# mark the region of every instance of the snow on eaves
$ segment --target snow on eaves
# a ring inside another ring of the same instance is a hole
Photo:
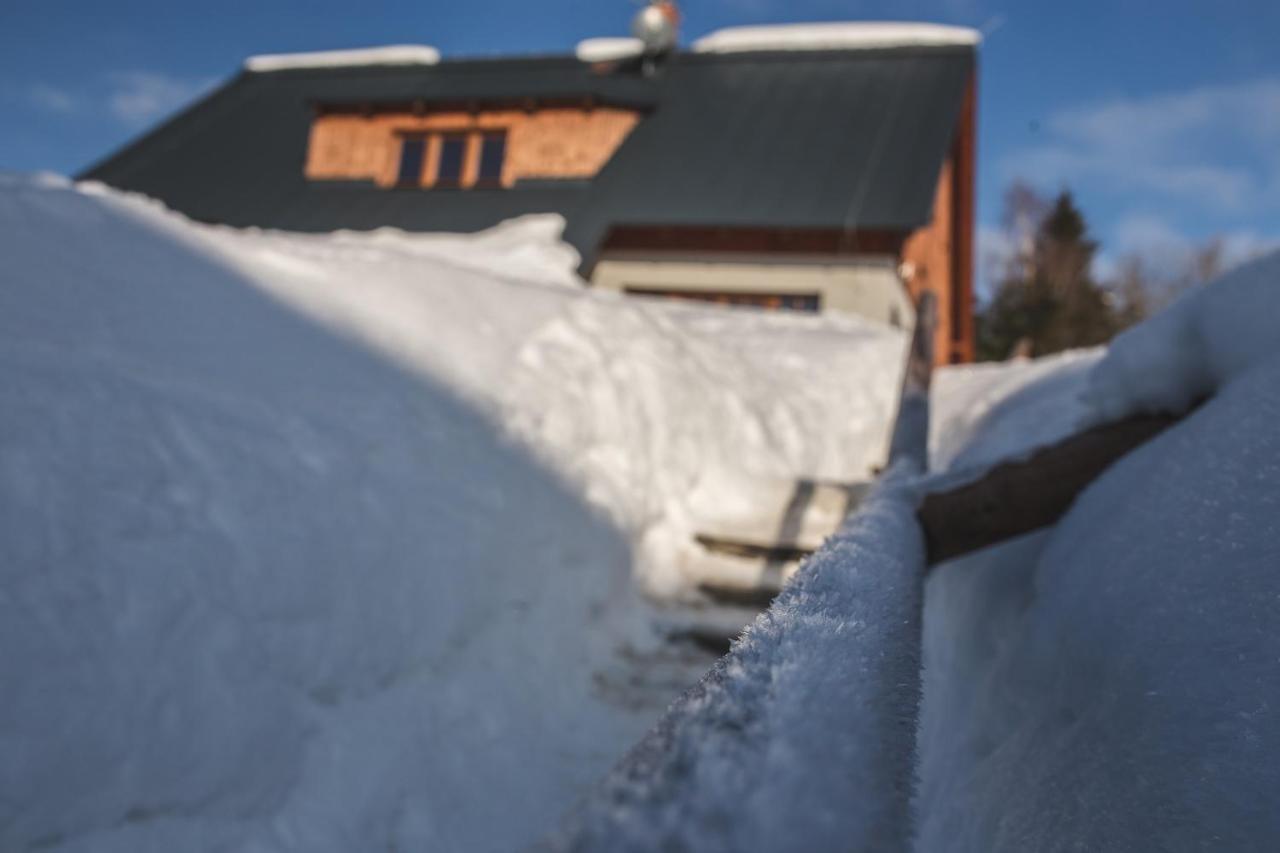
[[[644,41],[630,37],[601,37],[585,39],[576,46],[575,55],[581,62],[590,63],[612,62],[641,56],[644,52]]]
[[[266,72],[295,69],[387,65],[437,65],[442,57],[436,48],[424,45],[391,45],[371,48],[296,53],[255,55],[245,60],[244,67],[247,71]]]
[[[729,53],[767,51],[799,51],[854,50],[897,47],[958,45],[975,46],[982,40],[978,30],[962,27],[924,23],[878,22],[831,22],[737,27],[718,30],[694,42],[693,51],[704,53]]]

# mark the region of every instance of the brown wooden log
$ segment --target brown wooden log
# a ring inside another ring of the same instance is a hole
[[[1027,458],[998,465],[977,480],[944,492],[927,494],[916,514],[924,530],[929,566],[985,548],[1058,522],[1078,495],[1113,463],[1181,419],[1180,415],[1142,415],[1086,430],[1033,453]]]

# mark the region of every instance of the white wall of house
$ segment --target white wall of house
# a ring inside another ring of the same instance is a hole
[[[834,260],[828,257],[747,255],[738,254],[718,256],[703,254],[623,252],[619,251],[604,254],[592,273],[593,286],[620,291],[643,290],[691,291],[766,294],[818,294],[822,311],[854,314],[892,325],[911,327],[914,322],[914,309],[898,274],[896,257],[890,256]]]

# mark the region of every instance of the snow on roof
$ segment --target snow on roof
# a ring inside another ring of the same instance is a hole
[[[247,71],[266,72],[291,69],[381,65],[436,65],[440,60],[440,52],[434,47],[423,45],[392,45],[387,46],[357,49],[249,56],[243,65]]]
[[[976,45],[982,40],[978,30],[962,27],[923,23],[881,22],[833,22],[827,23],[793,24],[737,27],[718,30],[694,42],[693,50],[703,53],[726,53],[791,50],[801,51],[842,50],[913,46]]]
[[[578,43],[575,53],[580,61],[588,63],[611,62],[641,56],[644,52],[645,46],[642,40],[630,37],[603,37],[586,39]]]

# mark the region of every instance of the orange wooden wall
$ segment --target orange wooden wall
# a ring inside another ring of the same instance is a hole
[[[974,88],[971,80],[947,161],[943,165],[935,192],[931,223],[908,236],[901,253],[905,282],[913,297],[925,290],[933,290],[938,300],[939,321],[935,341],[935,361],[939,364],[968,362],[974,359],[973,294],[974,113]]]
[[[349,112],[321,114],[313,120],[305,172],[309,179],[371,180],[388,187],[396,182],[400,153],[400,137],[409,134],[506,130],[508,143],[501,184],[509,186],[522,179],[555,179],[588,178],[596,174],[634,127],[640,117],[636,112],[613,108],[549,107],[532,110],[435,111],[417,115],[411,112],[375,112],[365,115]],[[433,174],[438,145],[428,145],[426,174]],[[470,150],[464,175],[474,172],[478,158],[476,150]]]

